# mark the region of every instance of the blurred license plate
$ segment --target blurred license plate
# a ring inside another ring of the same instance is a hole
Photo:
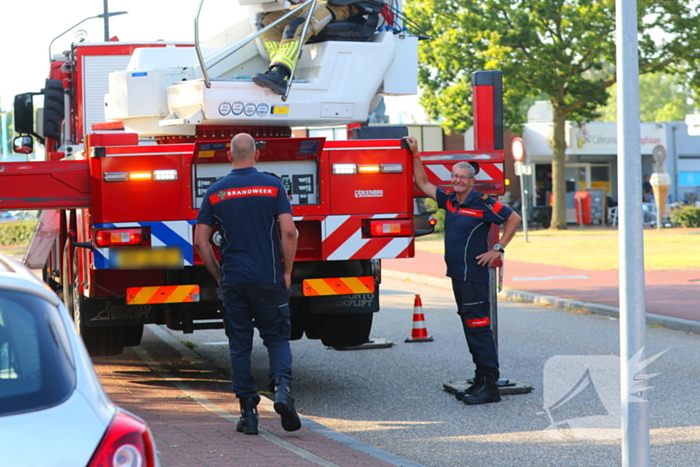
[[[178,269],[183,267],[183,254],[181,248],[177,247],[160,247],[150,248],[135,247],[131,248],[110,249],[110,267],[114,269]]]

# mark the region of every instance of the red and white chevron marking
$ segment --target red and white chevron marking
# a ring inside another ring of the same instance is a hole
[[[479,162],[480,169],[476,176],[476,181],[497,181],[502,182],[504,179],[504,163],[491,163]],[[424,163],[429,179],[431,175],[436,179],[439,180],[443,183],[450,183],[452,169],[455,163]]]
[[[399,214],[380,214],[372,216],[349,215],[327,216],[321,221],[322,249],[322,257],[327,260],[374,259],[383,259],[408,257],[407,251],[414,241],[414,237],[386,238],[362,238],[362,219],[372,218],[377,219],[389,219],[396,218]],[[293,219],[297,222],[304,217]]]

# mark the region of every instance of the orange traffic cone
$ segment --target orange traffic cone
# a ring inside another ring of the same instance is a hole
[[[410,338],[405,339],[405,342],[427,342],[434,341],[433,337],[428,336],[427,328],[425,326],[425,320],[422,308],[422,303],[419,295],[416,293],[414,302],[413,325],[411,336]]]

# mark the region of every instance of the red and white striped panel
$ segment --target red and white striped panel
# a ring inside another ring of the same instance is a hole
[[[451,184],[451,175],[452,169],[455,163],[423,163],[430,180],[432,178],[431,182],[439,182],[440,185]],[[478,162],[480,169],[476,176],[476,181],[488,182],[492,181],[503,182],[504,178],[504,163],[498,163]]]
[[[321,221],[322,249],[322,255],[325,260],[377,259],[408,257],[408,249],[413,245],[414,237],[386,238],[362,238],[362,219],[372,218],[377,219],[389,219],[396,218],[399,214],[379,214],[372,216],[346,215],[327,216]],[[303,217],[295,217],[294,221],[301,221]]]

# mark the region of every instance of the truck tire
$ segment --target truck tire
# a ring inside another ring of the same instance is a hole
[[[290,298],[289,304],[291,312],[291,331],[289,340],[298,340],[303,337],[308,311],[308,299],[302,298]]]
[[[69,310],[72,313],[76,329],[81,336],[90,356],[95,357],[118,355],[122,353],[126,339],[126,326],[100,327],[91,327],[85,326],[83,319],[82,310],[87,300],[81,293],[79,285],[78,262],[78,251],[75,249],[73,257],[73,280],[69,287],[70,291],[71,303]]]
[[[319,314],[308,314],[305,325],[305,334],[308,339],[320,339],[323,334],[323,331],[327,315]]]
[[[144,327],[143,323],[139,325],[132,325],[124,326],[125,335],[124,342],[124,347],[131,347],[140,345],[142,338]]]
[[[373,313],[343,313],[339,314],[326,315],[321,338],[321,340],[324,345],[332,347],[347,347],[361,345],[369,341],[369,336],[372,324],[373,317]]]

